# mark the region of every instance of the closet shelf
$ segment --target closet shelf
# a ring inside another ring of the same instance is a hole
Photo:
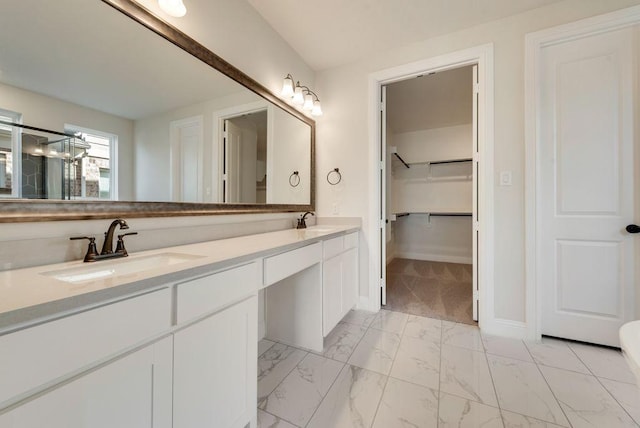
[[[427,161],[407,162],[399,153],[398,155],[397,147],[393,146],[390,149],[390,153],[394,155],[406,168],[410,168],[411,165],[433,165],[448,164],[457,163],[470,162],[474,159],[470,158],[456,158],[446,159]]]
[[[403,163],[402,164],[408,168],[412,165],[436,165],[447,164],[458,163],[471,162],[472,158],[447,159],[445,160],[424,161],[414,162],[407,162],[400,156],[396,153],[392,153],[396,156],[396,158]]]
[[[408,216],[412,214],[417,214],[428,215],[432,217],[436,216],[437,217],[472,217],[472,212],[464,212],[442,211],[417,211],[415,212],[398,212],[391,214],[391,221],[397,220],[397,218]]]

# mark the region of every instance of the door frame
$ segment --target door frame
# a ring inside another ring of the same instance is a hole
[[[380,164],[378,157],[381,147],[380,99],[382,86],[423,74],[477,64],[479,69],[479,84],[480,88],[478,124],[479,158],[482,174],[478,176],[478,211],[474,217],[479,219],[478,229],[482,237],[478,250],[481,255],[478,265],[479,297],[480,302],[479,325],[484,332],[521,337],[522,329],[520,325],[513,326],[511,321],[495,319],[494,310],[494,199],[493,195],[494,171],[493,146],[494,130],[494,78],[493,43],[482,45],[403,65],[379,71],[369,75],[368,89],[369,99],[368,125],[369,131],[369,182],[373,184],[370,193],[368,234],[371,240],[369,260],[369,285],[368,302],[362,300],[360,306],[376,312],[380,309],[380,284],[377,278],[381,268],[380,256],[382,240],[378,218],[380,207],[384,202],[381,198],[380,174],[384,174],[384,165]]]
[[[540,108],[540,63],[541,51],[546,47],[575,39],[612,31],[635,25],[640,23],[640,5],[527,34],[525,38],[525,231],[525,285],[527,338],[531,340],[540,340],[542,333],[542,288],[538,283],[538,244],[540,240],[539,213],[539,196],[537,192],[539,185],[539,162],[537,156],[539,145],[538,132]]]
[[[273,168],[270,162],[268,154],[272,152],[273,138],[271,134],[273,130],[273,114],[270,113],[271,105],[264,101],[257,101],[240,105],[217,110],[212,113],[212,156],[211,187],[212,191],[210,197],[212,202],[219,202],[223,200],[224,194],[223,184],[224,152],[224,121],[236,117],[264,110],[268,111],[267,124],[267,177],[271,173]]]

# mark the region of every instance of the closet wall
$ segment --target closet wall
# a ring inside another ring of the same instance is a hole
[[[392,257],[472,264],[472,163],[468,161],[460,162],[448,162],[472,159],[472,95],[471,70],[468,68],[445,72],[451,76],[425,76],[412,82],[401,83],[425,86],[421,90],[414,88],[413,93],[422,100],[423,104],[413,104],[406,88],[401,88],[395,93],[394,83],[387,88],[387,111],[398,110],[390,115],[387,139],[388,156],[391,160],[391,173],[387,181],[388,219],[388,262]],[[404,109],[405,113],[416,115],[413,121],[393,117]],[[394,155],[394,151],[408,164],[409,169]],[[406,112],[407,107],[413,109],[412,113]]]

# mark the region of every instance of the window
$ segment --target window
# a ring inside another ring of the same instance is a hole
[[[74,190],[74,199],[90,199],[113,200],[117,199],[116,151],[118,139],[117,135],[90,129],[67,125],[65,128],[66,132],[75,133],[81,133],[84,141],[88,146],[80,157],[75,155],[73,179],[75,183],[71,186]]]
[[[6,124],[0,123],[0,198],[5,197],[21,197],[21,191],[20,187],[21,179],[21,170],[20,166],[21,158],[20,129]],[[21,119],[21,114],[3,109],[0,109],[0,121],[4,122],[19,123]]]

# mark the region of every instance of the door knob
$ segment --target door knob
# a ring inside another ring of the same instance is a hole
[[[636,233],[640,233],[640,226],[633,224],[631,224],[626,227],[626,231],[629,233],[635,234]]]

